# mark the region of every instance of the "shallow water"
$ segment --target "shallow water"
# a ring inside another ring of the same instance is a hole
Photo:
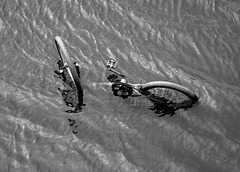
[[[239,1],[221,0],[195,0],[191,1],[181,0],[137,1],[133,0],[125,1],[94,1],[67,0],[62,1],[28,0],[1,0],[0,5],[0,110],[0,172],[11,171],[54,171],[58,172],[72,171],[135,172],[150,171],[200,171],[240,171],[240,93],[239,66],[240,28],[239,18],[240,5]],[[117,59],[118,64],[117,68],[128,77],[130,82],[141,83],[157,80],[169,81],[183,85],[195,92],[200,98],[200,103],[187,110],[178,110],[172,117],[165,115],[160,116],[149,109],[144,101],[134,105],[134,99],[123,100],[112,95],[110,88],[107,84],[105,62],[111,57]],[[62,87],[62,82],[53,74],[59,57],[53,40],[56,35],[61,36],[72,58],[80,62],[85,105],[80,113],[68,113],[71,108],[65,105],[58,87]]]

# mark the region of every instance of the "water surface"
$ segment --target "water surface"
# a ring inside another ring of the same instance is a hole
[[[54,171],[59,172],[72,171],[135,172],[152,171],[194,171],[198,172],[209,171],[240,171],[240,116],[239,42],[240,28],[239,20],[240,3],[236,1],[224,0],[178,0],[141,1],[93,0],[89,1],[71,0],[56,1],[52,0],[14,0],[10,1],[2,0],[0,4],[0,141],[0,172],[11,171]],[[180,84],[187,87],[200,96],[200,103],[188,110],[179,109],[172,117],[166,114],[161,117],[149,109],[144,101],[134,105],[134,99],[126,100],[113,96],[109,86],[102,84],[107,82],[105,63],[110,58],[115,58],[118,62],[117,69],[127,76],[130,82],[143,83],[158,80],[168,81]],[[85,105],[80,113],[68,113],[71,108],[65,105],[61,93],[57,90],[64,85],[54,74],[59,57],[53,39],[58,35],[63,39],[71,57],[80,63]]]

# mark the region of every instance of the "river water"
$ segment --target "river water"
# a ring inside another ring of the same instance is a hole
[[[1,0],[0,5],[0,140],[0,172],[41,172],[53,171],[60,172],[143,172],[147,171],[194,172],[210,172],[215,171],[240,172],[240,69],[239,51],[240,45],[240,2],[232,0],[130,0],[82,0]],[[118,62],[117,69],[127,76],[129,81],[133,83],[142,83],[159,80],[177,83],[187,87],[200,96],[200,102],[188,110],[177,110],[173,116],[166,114],[159,115],[147,108],[146,102],[134,103],[132,99],[124,100],[113,95],[109,86],[102,84],[107,82],[105,63],[109,58],[115,58]],[[80,63],[85,105],[80,112],[74,114],[64,102],[62,96],[58,89],[63,83],[53,73],[59,58],[53,39],[58,35],[63,39],[71,57]]]

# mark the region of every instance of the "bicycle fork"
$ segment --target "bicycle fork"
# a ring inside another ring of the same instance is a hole
[[[66,76],[64,74],[64,70],[63,69],[65,69],[66,69],[72,80],[73,81],[74,81],[73,77],[69,68],[67,64],[68,63],[65,63],[62,68],[62,70],[61,68],[59,71],[62,76],[64,80],[66,80]],[[79,78],[80,78],[80,70],[79,63],[78,62],[74,62],[74,63],[76,70],[77,73]]]

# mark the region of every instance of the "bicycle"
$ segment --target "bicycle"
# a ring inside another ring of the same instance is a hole
[[[106,78],[110,81],[113,93],[113,95],[121,97],[124,99],[126,99],[131,96],[132,97],[144,96],[151,101],[158,104],[163,104],[175,108],[187,107],[197,103],[199,99],[192,91],[185,87],[181,85],[170,82],[162,81],[156,81],[150,82],[143,84],[135,84],[129,83],[124,75],[116,70],[117,63],[115,59],[110,58],[107,62],[106,66],[109,71],[113,73]],[[80,71],[78,62],[73,62],[69,55],[65,46],[62,40],[59,36],[55,36],[55,42],[61,61],[61,65],[60,73],[64,76],[64,70],[67,72],[72,82],[72,88],[76,88],[78,96],[79,101],[79,105],[83,105],[83,92],[80,81]],[[121,77],[122,79],[117,78]]]

